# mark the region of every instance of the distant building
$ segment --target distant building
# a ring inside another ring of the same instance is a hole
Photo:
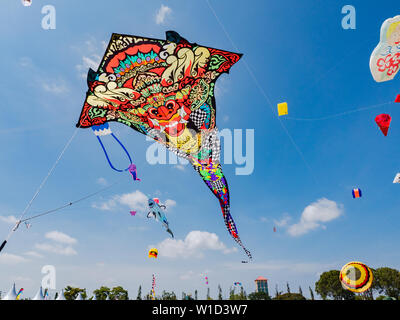
[[[269,295],[268,290],[268,280],[265,278],[260,276],[255,280],[256,286],[256,292],[264,292],[268,295]]]

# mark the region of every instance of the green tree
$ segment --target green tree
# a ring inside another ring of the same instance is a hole
[[[138,294],[136,300],[142,300],[141,294],[142,296],[141,289],[141,285],[140,285],[138,290]]]
[[[96,298],[96,300],[106,300],[108,296],[109,297],[111,289],[105,286],[103,286],[98,289],[94,290],[93,292]]]
[[[299,288],[299,294],[303,295],[302,289],[300,285]]]
[[[207,300],[211,300],[210,293],[210,289],[208,286],[207,291],[207,297],[206,298]]]
[[[315,290],[325,301],[327,298],[331,298],[335,300],[354,300],[356,295],[352,292],[343,288],[339,278],[340,270],[331,270],[326,272],[322,273],[319,279],[315,284]]]
[[[249,294],[248,297],[249,300],[271,300],[271,298],[267,293],[260,291],[262,292],[254,292]]]
[[[222,289],[220,285],[218,285],[218,300],[223,300],[222,293]]]
[[[288,282],[287,283],[287,293],[289,293],[290,295],[291,291],[290,293],[290,288]]]
[[[199,291],[195,290],[195,298],[193,299],[198,300],[198,292]]]
[[[68,300],[75,300],[77,297],[80,292],[82,297],[85,301],[87,297],[86,290],[86,289],[77,288],[69,286],[67,286],[64,290],[64,295],[67,301]]]
[[[398,299],[400,298],[400,273],[398,270],[386,267],[382,267],[372,271],[374,278],[372,285],[372,289],[380,294],[384,294],[385,296],[392,297]]]
[[[110,292],[110,300],[127,300],[129,299],[128,295],[128,291],[123,288],[124,287],[118,286],[116,287],[114,287]]]
[[[177,300],[176,294],[172,291],[171,293],[167,292],[164,290],[162,293],[161,299],[164,300]]]
[[[229,300],[247,300],[247,295],[244,290],[242,286],[240,292],[241,293],[235,294],[233,289],[232,291],[231,289]]]
[[[311,300],[314,300],[314,294],[312,289],[309,285],[310,297],[311,295]]]
[[[298,293],[284,293],[286,294],[281,294],[274,298],[272,299],[275,300],[306,300],[306,298],[302,295]]]

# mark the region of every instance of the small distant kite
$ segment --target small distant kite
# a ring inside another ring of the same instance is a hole
[[[157,258],[158,256],[158,250],[155,248],[151,248],[153,249],[150,249],[148,254],[149,258]]]
[[[350,262],[343,266],[340,272],[339,278],[343,287],[348,290],[354,292],[359,293],[363,292],[367,290],[371,287],[373,279],[373,275],[371,269],[363,263],[359,262]]]
[[[386,137],[389,129],[391,120],[391,116],[388,114],[381,114],[377,116],[376,115],[375,121],[384,135]]]
[[[152,278],[152,291],[151,289],[152,295],[152,300],[155,300],[155,284],[156,286],[155,280],[155,276],[153,273]]]
[[[393,183],[400,183],[400,173],[397,173],[393,181]]]
[[[288,106],[286,102],[282,102],[284,103],[280,103],[277,105],[278,111],[278,115],[280,116],[289,114],[288,113]]]
[[[137,212],[135,211],[130,211],[131,216],[135,216]]]
[[[396,75],[399,69],[400,59],[400,15],[396,16],[396,17],[385,20],[381,27],[380,34],[380,41],[372,53],[370,60],[370,69],[373,77],[376,82],[382,82],[392,80]]]
[[[240,282],[234,282],[234,285],[237,286],[242,286],[242,283]]]
[[[273,227],[273,232],[276,232],[276,227]]]
[[[31,6],[32,2],[32,0],[22,0],[22,4],[25,6]]]
[[[133,178],[134,181],[141,181],[141,179],[137,178],[137,168],[135,164],[131,164],[128,168],[128,170],[131,174]]]
[[[208,277],[207,276],[205,277],[206,283],[208,286]]]
[[[362,197],[362,194],[361,189],[357,188],[352,190],[352,194],[353,198],[358,198]]]
[[[160,206],[158,197],[153,199],[151,197],[148,201],[149,208],[150,210],[148,214],[147,213],[147,218],[150,218],[152,214],[153,216],[157,221],[161,222],[166,229],[167,232],[171,234],[172,238],[174,236],[172,232],[169,227],[169,224],[164,213],[161,209],[161,208],[166,209],[166,206],[161,204]]]
[[[25,289],[21,288],[18,293],[16,297],[16,300],[20,300],[22,294],[24,290]]]
[[[400,103],[400,94],[398,95],[397,96],[394,102],[396,103]]]

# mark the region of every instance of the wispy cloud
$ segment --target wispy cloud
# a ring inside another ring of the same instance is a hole
[[[178,257],[187,258],[191,257],[202,258],[206,250],[220,251],[226,254],[237,251],[237,248],[228,249],[219,239],[215,233],[211,233],[204,231],[192,231],[187,234],[184,240],[180,240],[172,239],[168,238],[157,245],[161,256],[172,258]]]
[[[306,207],[302,213],[301,217],[299,222],[289,226],[288,229],[288,233],[292,236],[298,236],[303,235],[318,228],[325,228],[325,226],[321,223],[325,223],[333,220],[342,215],[343,209],[342,207],[338,206],[336,202],[329,200],[325,198],[322,198],[311,204]]]
[[[288,226],[288,225],[291,220],[291,218],[286,212],[280,220],[275,220],[274,218],[274,224],[279,227],[284,227]]]
[[[37,243],[36,245],[35,243],[35,248],[42,251],[64,255],[68,256],[75,255],[77,254],[76,250],[70,246],[63,246],[58,244],[44,243]]]
[[[64,255],[69,256],[78,254],[77,252],[72,246],[79,242],[74,238],[62,232],[58,231],[50,231],[45,234],[45,238],[50,240],[53,242],[40,243],[36,243],[35,246],[36,249],[46,252],[55,253],[60,255]]]
[[[35,251],[28,251],[23,254],[34,258],[43,258],[43,255],[40,254]]]
[[[57,231],[52,231],[45,234],[45,238],[64,244],[70,244],[68,245],[76,244],[77,242],[77,240],[64,233]]]
[[[21,256],[8,253],[2,253],[0,256],[0,264],[14,265],[17,264],[22,263],[30,261],[29,260]]]
[[[56,80],[58,81],[42,81],[42,89],[47,92],[49,92],[55,94],[63,94],[68,92],[69,90],[64,81],[60,79]]]
[[[93,37],[91,37],[79,45],[72,47],[81,55],[79,63],[75,66],[78,72],[79,77],[86,78],[89,67],[90,68],[96,71],[101,61],[101,55],[104,51],[106,49],[107,45],[105,41],[98,41]]]
[[[156,23],[159,24],[163,24],[168,16],[172,13],[172,9],[167,6],[166,6],[162,4],[157,13],[156,14]]]
[[[106,179],[102,177],[98,178],[96,181],[99,185],[106,186],[108,185],[108,183]]]
[[[15,224],[18,220],[15,216],[11,215],[9,216],[0,216],[0,221],[10,224]]]

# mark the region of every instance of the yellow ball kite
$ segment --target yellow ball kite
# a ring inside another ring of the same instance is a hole
[[[148,254],[149,258],[157,258],[158,254],[158,250],[155,248],[151,248],[153,249],[150,249]]]
[[[363,292],[367,290],[371,287],[373,279],[373,275],[371,269],[363,263],[359,262],[349,262],[341,269],[339,278],[344,288],[353,292],[359,293]]]

